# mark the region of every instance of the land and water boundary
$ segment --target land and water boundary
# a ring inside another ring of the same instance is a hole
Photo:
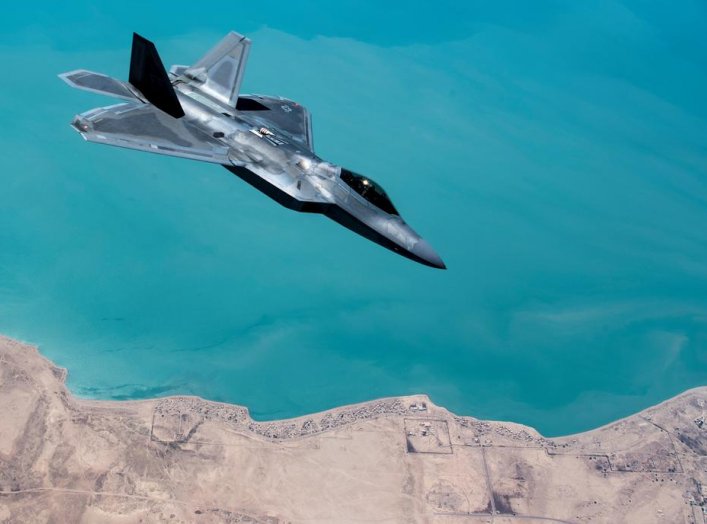
[[[666,523],[704,524],[707,495],[707,387],[693,389],[647,410],[594,430],[565,437],[547,438],[528,426],[457,416],[421,395],[381,399],[287,420],[255,422],[244,407],[180,396],[137,401],[99,401],[74,398],[65,386],[66,372],[40,355],[37,348],[0,336],[0,523],[155,522],[175,523],[416,522],[453,523]]]

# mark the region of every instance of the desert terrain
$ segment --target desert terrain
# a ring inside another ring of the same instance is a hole
[[[0,522],[5,523],[199,523],[400,522],[526,524],[557,523],[637,523],[704,524],[707,471],[707,388],[697,388],[643,412],[592,431],[560,438],[546,438],[527,426],[458,416],[434,404],[424,395],[381,399],[293,419],[270,422],[254,422],[246,408],[186,396],[122,402],[75,399],[65,387],[66,372],[42,357],[34,347],[0,336]]]

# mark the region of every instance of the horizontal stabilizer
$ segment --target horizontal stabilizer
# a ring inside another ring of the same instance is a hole
[[[72,87],[96,93],[128,100],[136,100],[138,97],[128,84],[116,79],[102,74],[84,70],[76,70],[60,74],[59,77]]]
[[[129,76],[129,82],[154,106],[175,118],[182,118],[185,114],[183,110],[154,44],[136,33],[134,32]]]

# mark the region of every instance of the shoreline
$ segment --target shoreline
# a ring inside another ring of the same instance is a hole
[[[301,420],[347,408],[352,408],[376,402],[410,398],[424,398],[429,403],[438,407],[426,393],[418,393],[375,398],[368,400],[341,405],[292,417],[261,420],[253,418],[248,407],[234,402],[216,401],[197,395],[180,394],[134,399],[107,399],[83,397],[73,392],[66,384],[69,373],[69,369],[59,366],[43,354],[38,345],[11,337],[0,333],[0,345],[5,341],[16,343],[32,349],[42,359],[49,365],[59,370],[64,374],[62,381],[69,394],[77,401],[88,403],[94,402],[109,406],[113,403],[124,405],[135,403],[152,402],[160,400],[179,399],[193,399],[198,401],[226,407],[235,407],[246,411],[247,415],[252,422],[262,424],[282,423]],[[501,419],[489,418],[483,419],[450,411],[448,412],[460,417],[498,423],[511,423],[521,425],[532,429],[544,437],[550,439],[567,438],[600,430],[680,398],[683,396],[703,390],[707,391],[707,385],[692,387],[664,400],[610,421],[584,430],[570,433],[564,433],[552,436],[546,436],[530,424]]]
[[[422,395],[392,397],[348,405],[298,417],[262,422],[251,419],[248,408],[189,395],[123,401],[76,398],[65,386],[68,371],[55,365],[36,348],[0,335],[0,522],[24,522],[41,507],[50,521],[153,522],[274,522],[339,521],[386,519],[393,522],[446,521],[464,516],[469,522],[511,522],[518,520],[577,522],[674,522],[671,518],[681,513],[687,522],[704,524],[707,477],[707,387],[694,388],[638,413],[592,430],[560,437],[545,437],[529,426],[456,415]],[[70,510],[65,497],[73,497]]]

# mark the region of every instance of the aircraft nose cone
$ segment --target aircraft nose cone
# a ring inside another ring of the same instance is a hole
[[[411,251],[414,255],[420,258],[426,264],[433,267],[441,269],[446,269],[446,266],[441,258],[428,242],[423,239],[416,243]]]

